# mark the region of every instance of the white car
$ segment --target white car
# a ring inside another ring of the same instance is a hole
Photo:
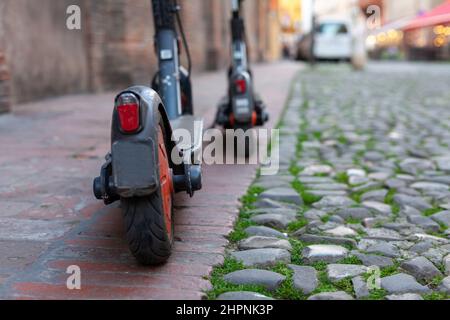
[[[344,21],[334,20],[323,20],[318,24],[315,35],[314,54],[315,58],[319,60],[341,60],[350,61],[352,56],[352,36],[350,23]]]

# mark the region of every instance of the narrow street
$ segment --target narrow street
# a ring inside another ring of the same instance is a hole
[[[0,116],[0,166],[0,297],[7,299],[200,299],[211,286],[206,279],[215,264],[221,264],[227,241],[225,237],[231,231],[238,212],[238,201],[254,178],[256,166],[205,166],[203,190],[190,199],[183,195],[178,196],[176,202],[176,241],[174,254],[166,265],[149,268],[138,266],[128,249],[124,239],[121,214],[116,204],[106,207],[92,196],[92,179],[97,176],[105,154],[109,151],[110,121],[114,95],[107,93],[99,95],[77,95],[46,100],[16,107],[13,114]],[[300,69],[300,65],[290,62],[254,66],[258,90],[266,101],[272,117],[268,127],[275,124],[284,106],[292,78]],[[223,71],[197,75],[193,78],[196,113],[205,117],[206,127],[212,123],[218,101],[226,92],[226,73]],[[70,291],[66,286],[66,268],[71,265],[80,266],[82,289]]]
[[[0,157],[0,297],[6,299],[203,299],[260,299],[264,298],[326,300],[371,299],[410,300],[450,298],[450,130],[449,97],[450,66],[446,64],[398,63],[371,63],[365,72],[354,72],[345,64],[324,64],[312,69],[290,61],[255,66],[257,88],[269,106],[272,118],[267,127],[274,127],[290,95],[281,129],[280,154],[280,171],[277,176],[262,176],[255,181],[256,166],[204,166],[204,188],[191,199],[179,194],[176,200],[176,241],[174,253],[167,264],[157,267],[140,267],[129,252],[124,239],[121,212],[116,204],[107,207],[93,198],[91,188],[92,178],[97,175],[104,155],[109,149],[109,127],[113,94],[69,96],[18,106],[13,114],[0,117],[0,142],[3,148]],[[206,126],[212,123],[216,104],[226,88],[224,71],[196,75],[194,82],[196,111],[205,117]],[[81,267],[81,290],[68,290],[66,268],[72,265]],[[238,200],[250,187],[256,196],[242,205]],[[238,218],[239,209],[241,214],[230,244],[227,239]],[[372,275],[379,279],[374,288],[368,286]]]

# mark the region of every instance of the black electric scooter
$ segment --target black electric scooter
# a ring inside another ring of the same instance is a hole
[[[190,73],[180,66],[179,46],[182,41],[187,53],[190,72],[191,66],[189,50],[179,14],[180,8],[176,0],[152,0],[152,4],[155,29],[155,48],[158,58],[158,70],[151,87],[133,86],[123,91],[116,97],[112,120],[111,151],[106,157],[106,162],[101,169],[101,175],[95,179],[93,188],[96,198],[103,200],[106,205],[120,200],[124,215],[126,236],[131,252],[141,264],[148,265],[164,263],[171,254],[174,236],[173,209],[173,193],[185,191],[192,196],[194,192],[201,189],[201,167],[196,158],[197,151],[201,149],[203,120],[193,116]],[[174,132],[179,129],[187,130],[192,138],[188,141],[177,142],[172,139]]]
[[[264,104],[259,95],[255,94],[252,74],[249,66],[249,62],[244,20],[241,14],[242,10],[242,0],[232,0],[232,13],[231,24],[232,46],[232,54],[231,65],[228,72],[228,93],[219,103],[218,110],[216,116],[215,123],[225,129],[240,129],[247,130],[257,126],[261,126],[268,121],[269,117]]]

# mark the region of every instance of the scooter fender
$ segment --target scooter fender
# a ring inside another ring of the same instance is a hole
[[[164,126],[166,141],[169,150],[175,147],[171,139],[172,134],[170,124],[161,99],[154,89],[142,86],[135,86],[129,88],[122,92],[117,96],[112,120],[111,146],[112,182],[115,192],[121,197],[127,198],[148,196],[156,191],[159,186],[158,145],[158,126],[161,119]],[[119,122],[119,116],[117,110],[117,98],[124,93],[133,93],[140,99],[140,128],[136,133],[128,134],[121,130]]]

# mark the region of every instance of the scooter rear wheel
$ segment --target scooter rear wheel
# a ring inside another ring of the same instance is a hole
[[[161,123],[159,127],[158,148],[158,153],[160,184],[156,192],[148,197],[126,199],[122,198],[121,203],[124,214],[126,233],[126,237],[131,251],[135,258],[143,265],[155,265],[163,263],[167,261],[171,254],[173,243],[174,228],[173,219],[173,187],[168,155],[166,148],[162,125]]]

